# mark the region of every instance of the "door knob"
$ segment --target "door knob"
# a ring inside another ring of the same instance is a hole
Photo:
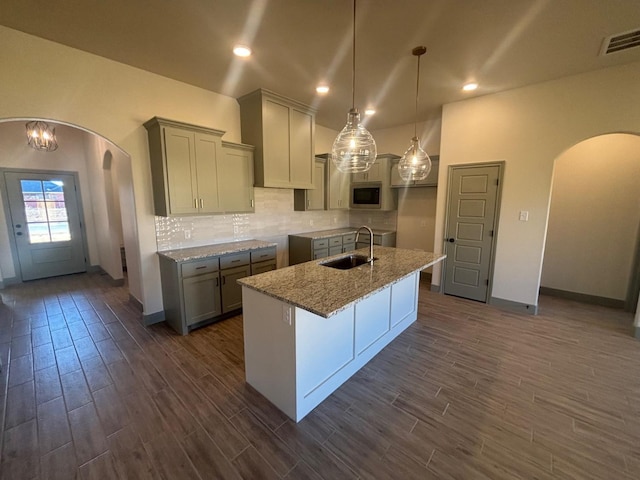
[[[454,243],[455,242],[455,238],[448,238],[445,240],[451,243]]]

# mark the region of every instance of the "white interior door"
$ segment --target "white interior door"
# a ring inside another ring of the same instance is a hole
[[[55,173],[6,171],[4,175],[9,203],[10,215],[21,275],[23,281],[82,272],[86,271],[86,263],[83,233],[74,175]]]

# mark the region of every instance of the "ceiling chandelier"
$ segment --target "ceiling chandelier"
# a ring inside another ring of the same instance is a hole
[[[26,129],[28,141],[28,145],[37,150],[50,152],[55,151],[58,147],[58,145],[55,134],[55,128],[43,121],[31,121],[26,124]]]
[[[418,46],[412,50],[412,54],[417,57],[417,70],[416,93],[414,129],[414,135],[411,141],[411,145],[405,152],[398,164],[398,172],[401,178],[406,181],[422,180],[427,177],[431,169],[432,164],[430,159],[426,152],[421,148],[417,132],[418,103],[420,68],[420,58],[426,51],[426,47],[422,46]]]
[[[338,135],[333,144],[331,157],[333,162],[338,170],[345,173],[351,173],[364,172],[370,169],[375,161],[377,153],[376,144],[371,134],[362,124],[360,120],[360,113],[355,107],[355,89],[356,77],[355,73],[356,39],[356,0],[353,0],[353,34],[352,65],[352,107],[348,113],[346,125]]]

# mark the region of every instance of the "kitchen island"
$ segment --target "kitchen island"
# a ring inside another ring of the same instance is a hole
[[[412,323],[416,320],[420,271],[444,259],[444,255],[411,250],[376,246],[374,253],[376,262],[345,270],[335,269],[322,264],[343,255],[297,265],[238,280],[242,286],[245,364],[246,381],[292,419],[298,422]],[[368,248],[355,252],[367,256]]]

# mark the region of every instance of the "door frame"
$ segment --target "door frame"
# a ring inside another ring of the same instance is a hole
[[[84,209],[82,201],[82,195],[79,175],[77,171],[54,170],[40,170],[25,168],[8,168],[0,167],[0,192],[3,204],[10,247],[16,280],[20,283],[23,282],[17,247],[13,233],[13,227],[6,182],[4,172],[26,172],[34,174],[53,175],[59,174],[70,175],[74,177],[76,189],[76,198],[78,205],[78,213],[81,224],[82,237],[82,241],[87,271],[91,270],[86,230],[86,223],[84,217]]]
[[[491,162],[454,164],[449,164],[447,175],[448,175],[446,197],[444,235],[448,232],[451,209],[449,198],[452,187],[453,175],[454,170],[459,169],[489,167],[498,166],[498,188],[496,194],[496,202],[493,229],[494,234],[490,251],[489,268],[488,276],[489,281],[485,298],[484,303],[490,303],[491,295],[492,291],[495,266],[495,254],[497,242],[502,193],[504,173],[506,161],[495,161]],[[445,295],[446,275],[446,266],[443,265],[442,270],[441,291]],[[442,251],[447,250],[446,241],[443,235],[442,242]]]
[[[624,310],[632,313],[636,313],[638,303],[638,299],[640,295],[640,224],[636,234],[636,244],[633,262],[632,265],[632,270],[628,285],[627,294],[625,300]]]

